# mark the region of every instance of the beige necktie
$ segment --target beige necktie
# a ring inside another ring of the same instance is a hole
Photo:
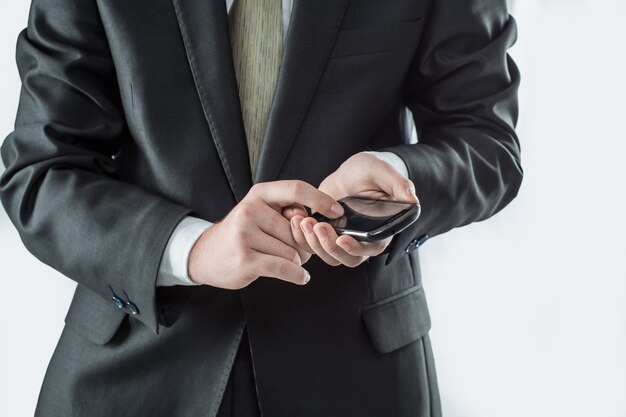
[[[234,64],[239,93],[253,179],[255,176],[263,138],[266,128],[282,57],[283,46],[281,0],[235,0],[229,15],[231,41]]]

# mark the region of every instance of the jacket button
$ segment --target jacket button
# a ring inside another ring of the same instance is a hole
[[[427,234],[425,234],[423,235],[417,239],[416,246],[417,249],[419,247],[429,239],[429,235]]]
[[[412,239],[405,248],[405,253],[408,253],[416,249],[418,247],[416,246],[418,241],[417,239]]]
[[[121,298],[116,295],[114,295],[113,297],[112,295],[112,300],[116,307],[120,308],[121,309],[125,307],[126,303]]]
[[[418,238],[412,239],[406,247],[405,249],[405,253],[409,253],[415,250],[421,246],[424,242],[429,239],[429,235],[428,234],[424,234]]]
[[[132,315],[136,315],[139,314],[139,310],[137,306],[133,303],[131,302],[127,302],[129,303],[126,303],[127,308],[128,308]]]

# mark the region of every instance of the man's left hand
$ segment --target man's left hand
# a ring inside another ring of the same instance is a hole
[[[390,164],[370,154],[364,153],[358,153],[347,160],[334,172],[321,182],[319,190],[337,199],[352,195],[357,195],[372,198],[412,202],[419,202],[415,194],[415,188],[412,181],[402,175]],[[359,242],[351,236],[346,235],[338,236],[330,224],[323,222],[317,222],[313,217],[307,217],[303,209],[298,207],[291,207],[283,210],[283,214],[290,220],[294,239],[302,249],[312,254],[316,254],[326,263],[333,266],[344,265],[350,267],[356,267],[370,257],[382,253],[391,241],[391,237],[379,242]]]

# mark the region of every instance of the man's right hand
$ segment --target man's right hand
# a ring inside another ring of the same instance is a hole
[[[288,180],[256,184],[252,187],[244,199],[221,221],[208,228],[196,242],[191,251],[188,264],[189,276],[193,282],[228,289],[239,289],[245,287],[261,276],[271,277],[301,285],[306,284],[311,276],[302,266],[311,255],[300,249],[293,237],[289,220],[282,215],[283,208],[300,206],[305,217],[304,205],[330,218],[343,216],[343,208],[331,197],[305,182],[296,180]]]

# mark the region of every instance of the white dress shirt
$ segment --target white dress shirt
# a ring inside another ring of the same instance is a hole
[[[196,217],[188,216],[181,220],[173,232],[164,251],[160,264],[156,282],[156,286],[191,285],[199,285],[190,280],[188,273],[188,261],[191,250],[197,240],[207,228],[214,223]],[[402,159],[392,152],[367,152],[389,163],[404,176],[408,178],[408,170]],[[293,0],[282,0],[283,30],[283,37],[285,39],[290,22]],[[227,10],[230,11],[235,0],[226,0]]]

